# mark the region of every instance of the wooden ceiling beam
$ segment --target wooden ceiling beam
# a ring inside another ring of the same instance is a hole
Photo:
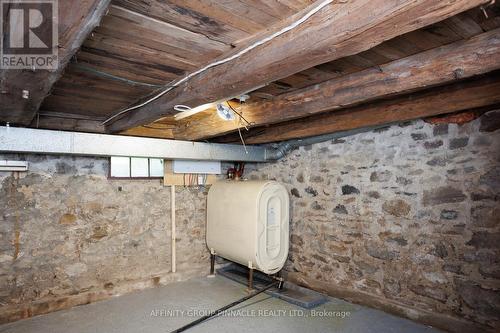
[[[248,52],[237,59],[210,69],[195,77],[152,102],[128,113],[107,127],[109,132],[117,132],[133,127],[149,123],[155,120],[173,113],[173,107],[178,104],[188,105],[193,107],[237,95],[267,83],[275,81],[314,66],[364,51],[392,38],[443,20],[474,7],[488,3],[490,0],[352,0],[348,1],[335,1],[313,15],[304,23],[294,29]],[[318,1],[303,11],[269,29],[269,34],[280,30],[302,17],[320,2]]]
[[[44,99],[50,92],[53,85],[61,76],[66,66],[72,57],[80,47],[88,35],[99,23],[102,17],[106,12],[111,0],[87,0],[83,1],[59,1],[59,15],[58,30],[59,36],[59,68],[53,71],[45,70],[9,70],[1,69],[0,74],[0,121],[9,122],[26,126],[30,124]],[[26,89],[29,93],[29,98],[23,99],[23,93]]]
[[[313,136],[361,128],[406,121],[433,116],[484,107],[500,103],[500,72],[486,77],[477,78],[447,86],[429,89],[424,92],[415,93],[387,101],[381,101],[343,110],[303,118],[298,121],[289,121],[267,127],[260,127],[241,132],[246,144],[259,144]],[[233,133],[213,140],[215,142],[225,143],[240,142],[239,134]]]
[[[419,90],[432,86],[447,84],[454,81],[486,73],[500,68],[500,28],[474,37],[468,40],[458,42],[440,47],[382,65],[327,81],[286,94],[281,95],[273,100],[245,105],[237,109],[254,126],[260,126],[308,116],[313,114],[345,108],[369,101]],[[234,131],[239,125],[235,122],[228,122],[221,119],[213,112],[202,121],[190,122],[188,118],[181,122],[175,134],[178,139],[197,140],[204,139]]]

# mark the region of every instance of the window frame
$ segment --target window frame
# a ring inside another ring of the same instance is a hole
[[[131,176],[132,168],[132,158],[134,157],[128,156],[113,156],[108,159],[109,163],[108,174],[108,179],[115,180],[155,180],[162,179],[164,178],[163,174],[162,176],[134,177]],[[129,159],[129,177],[116,177],[111,175],[111,161],[112,157],[125,157]],[[151,164],[150,160],[153,159],[162,160],[163,162],[163,167],[165,164],[165,160],[160,158],[149,158],[145,157],[146,160],[147,158],[148,164],[148,175],[152,174],[151,173]]]

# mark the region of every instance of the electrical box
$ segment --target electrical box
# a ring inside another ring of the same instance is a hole
[[[181,168],[178,163],[178,171],[183,171],[184,169],[185,173],[178,173],[174,172],[174,161],[165,161],[164,166],[164,185],[167,186],[175,185],[180,186],[200,186],[210,185],[214,184],[217,180],[217,173],[211,174],[208,172],[216,172],[220,173],[219,169],[220,167],[220,162],[216,162],[219,166],[212,166],[212,168],[196,168],[192,165],[183,166],[181,162]],[[200,173],[196,173],[196,171],[201,171]]]
[[[173,172],[177,174],[222,174],[221,161],[208,161],[186,160],[173,160]]]

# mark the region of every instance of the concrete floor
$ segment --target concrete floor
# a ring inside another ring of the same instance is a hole
[[[103,332],[108,333],[169,332],[196,319],[192,312],[214,310],[246,295],[244,286],[222,277],[210,278],[200,278],[134,293],[95,303],[28,319],[0,326],[0,333],[68,333],[90,333]],[[375,310],[334,299],[327,303],[314,309],[317,314],[326,314],[328,317],[313,317],[312,312],[271,297],[262,294],[234,308],[231,316],[226,316],[214,318],[191,329],[186,332],[268,332],[272,333],[287,332],[386,332],[438,332],[437,330]],[[180,314],[182,310],[186,311],[184,315]]]

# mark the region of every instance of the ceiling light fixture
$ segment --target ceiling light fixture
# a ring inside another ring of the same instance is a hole
[[[216,107],[218,116],[223,120],[226,121],[231,121],[235,119],[235,115],[233,111],[227,106],[221,103],[218,103]]]

